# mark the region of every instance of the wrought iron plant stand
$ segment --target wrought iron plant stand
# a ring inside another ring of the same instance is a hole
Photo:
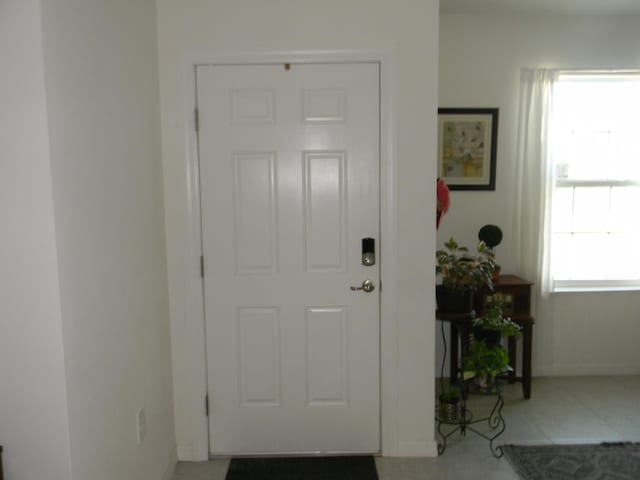
[[[502,413],[504,402],[501,391],[501,387],[498,378],[491,382],[484,388],[480,388],[473,379],[464,379],[463,367],[458,369],[457,378],[450,379],[452,383],[456,383],[460,388],[460,401],[457,405],[457,410],[449,416],[439,409],[436,412],[437,432],[440,438],[438,445],[438,455],[443,454],[446,449],[448,438],[457,432],[464,437],[468,430],[488,441],[490,450],[494,457],[499,458],[504,454],[501,446],[495,446],[494,441],[506,430],[506,423]],[[468,349],[468,340],[470,336],[470,327],[471,321],[474,316],[474,311],[465,316],[441,314],[437,313],[437,318],[442,321],[442,335],[444,343],[444,350],[441,371],[441,391],[444,391],[444,366],[447,354],[446,347],[446,341],[444,333],[444,321],[457,322],[463,340],[462,351],[463,358]],[[483,410],[491,412],[487,415],[476,417],[468,407],[469,396],[495,396],[495,400],[492,405],[486,406]],[[483,425],[488,428],[481,429]],[[458,364],[463,365],[464,361]]]

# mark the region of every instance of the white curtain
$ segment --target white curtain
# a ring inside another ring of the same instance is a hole
[[[523,276],[536,284],[543,298],[549,293],[551,286],[549,267],[550,214],[553,179],[553,166],[549,155],[550,131],[549,127],[554,87],[559,75],[559,70],[539,69],[523,69],[521,73],[518,136],[516,157],[517,173],[517,203],[515,223],[516,243],[516,257]]]

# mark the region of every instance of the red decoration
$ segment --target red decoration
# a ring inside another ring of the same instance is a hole
[[[437,178],[437,199],[436,222],[436,228],[438,228],[442,217],[448,210],[450,205],[450,196],[449,189],[445,182],[441,178]]]

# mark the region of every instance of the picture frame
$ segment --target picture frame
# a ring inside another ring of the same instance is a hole
[[[442,178],[451,190],[495,190],[498,124],[499,108],[438,108],[438,177]]]

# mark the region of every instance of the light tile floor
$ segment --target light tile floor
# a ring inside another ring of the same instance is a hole
[[[496,444],[589,443],[607,441],[640,441],[640,376],[619,376],[615,377],[573,377],[535,378],[532,387],[532,398],[528,400],[522,399],[521,384],[509,385],[504,388],[505,405],[502,413],[506,421],[506,431],[496,440]],[[470,432],[464,437],[454,433],[448,440],[445,453],[437,458],[396,458],[382,457],[375,459],[380,480],[458,480],[475,479],[500,480],[517,480],[517,476],[505,459],[495,459],[490,453],[487,441]],[[224,480],[229,459],[217,459],[209,462],[179,462],[172,480]],[[475,412],[481,411],[490,398],[472,398],[468,407]]]

